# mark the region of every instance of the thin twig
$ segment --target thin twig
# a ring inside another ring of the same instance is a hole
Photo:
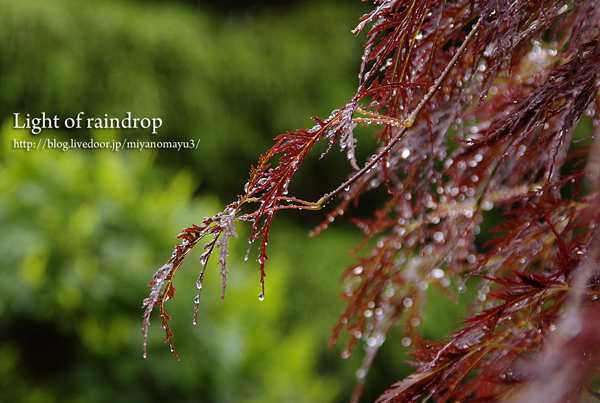
[[[360,170],[349,179],[333,191],[325,195],[315,203],[306,203],[312,209],[320,209],[329,201],[362,176],[380,161],[382,157],[388,153],[414,123],[421,112],[439,89],[442,85],[449,73],[454,67],[464,53],[469,44],[475,36],[480,26],[480,20],[478,20],[446,68],[426,95],[408,117],[401,125],[403,126],[384,148]]]

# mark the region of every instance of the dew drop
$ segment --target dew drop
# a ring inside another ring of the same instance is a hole
[[[407,337],[404,337],[401,341],[402,346],[406,347],[410,346],[412,342],[411,338]]]
[[[341,358],[344,359],[348,359],[351,355],[350,351],[348,350],[344,350],[341,354]]]
[[[481,205],[482,209],[486,211],[488,211],[492,210],[494,206],[493,202],[492,202],[488,200],[484,200]]]
[[[442,269],[436,268],[437,269],[433,269],[431,272],[432,277],[437,278],[437,279],[445,277],[445,273]]]
[[[264,293],[262,292],[258,294],[258,300],[260,301],[264,301]]]

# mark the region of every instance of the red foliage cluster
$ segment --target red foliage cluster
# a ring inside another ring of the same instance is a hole
[[[429,285],[449,294],[460,293],[468,276],[481,279],[470,317],[444,342],[419,340],[415,325],[403,327],[413,342],[416,372],[385,391],[378,402],[435,402],[478,401],[577,402],[589,386],[600,360],[599,247],[599,213],[600,150],[591,140],[575,144],[574,135],[577,122],[592,122],[592,138],[600,128],[600,5],[598,1],[497,1],[377,0],[373,11],[363,17],[355,32],[369,29],[361,66],[359,88],[351,101],[312,128],[278,136],[275,144],[252,169],[244,193],[221,213],[183,231],[172,257],[154,276],[150,297],[144,301],[144,336],[147,332],[152,308],[158,305],[171,347],[172,338],[163,304],[174,295],[172,277],[190,250],[207,235],[212,235],[201,258],[203,268],[197,284],[200,291],[206,262],[217,246],[225,290],[227,246],[237,221],[252,222],[251,244],[260,240],[258,259],[264,293],[264,272],[270,224],[280,209],[318,209],[339,195],[340,201],[313,235],[326,228],[366,192],[384,185],[390,197],[367,219],[353,220],[365,232],[365,242],[355,250],[366,249],[343,277],[347,307],[334,331],[333,344],[344,330],[352,335],[345,356],[359,340],[364,341],[366,353],[353,400],[358,400],[368,368],[390,329],[396,324],[419,322]],[[354,170],[340,187],[313,203],[286,195],[290,181],[315,143],[323,139],[345,151]],[[360,169],[356,160],[354,130],[358,124],[378,124],[379,150]],[[477,244],[485,210],[505,219],[491,245]],[[243,205],[257,206],[251,213],[241,214]]]

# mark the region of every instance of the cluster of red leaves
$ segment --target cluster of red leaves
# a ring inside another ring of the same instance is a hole
[[[251,244],[260,240],[259,259],[263,295],[269,226],[280,209],[318,209],[338,195],[342,199],[313,232],[314,236],[358,202],[362,194],[383,185],[390,195],[369,219],[352,220],[365,232],[365,240],[354,252],[363,251],[343,277],[347,307],[333,333],[332,345],[344,331],[352,335],[343,356],[349,356],[354,345],[362,340],[366,352],[353,400],[358,401],[370,363],[392,327],[402,322],[403,339],[411,340],[416,372],[384,393],[378,402],[516,401],[541,402],[579,401],[600,361],[599,250],[600,151],[585,142],[574,147],[574,129],[586,114],[596,132],[600,126],[600,1],[493,1],[379,0],[358,26],[357,33],[370,25],[360,71],[359,89],[351,101],[312,128],[278,136],[275,144],[251,170],[244,194],[222,212],[183,231],[172,257],[154,276],[150,297],[144,301],[144,333],[146,337],[152,308],[159,305],[168,342],[173,345],[164,303],[174,295],[173,275],[190,250],[205,236],[212,235],[201,258],[202,270],[198,280],[199,298],[206,263],[216,245],[219,251],[224,296],[228,239],[235,235],[235,222],[252,222]],[[355,170],[344,184],[314,203],[286,195],[290,181],[311,149],[320,139],[329,141],[328,151],[338,142]],[[471,315],[447,342],[420,340],[415,324],[420,322],[428,288],[433,285],[448,295],[462,291],[467,277],[481,279]],[[356,160],[354,130],[358,124],[382,125],[377,134],[381,146],[361,169]],[[477,244],[485,210],[497,215],[503,214],[504,222],[490,246]],[[257,206],[249,214],[240,212],[245,205]]]

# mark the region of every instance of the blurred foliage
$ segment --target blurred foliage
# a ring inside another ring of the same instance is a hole
[[[291,213],[273,229],[265,302],[259,302],[257,265],[243,262],[249,228],[238,228],[239,237],[231,252],[226,300],[220,301],[220,281],[215,266],[207,272],[197,327],[192,326],[194,286],[200,265],[192,261],[183,266],[178,281],[178,298],[168,303],[181,362],[176,361],[165,346],[158,316],[153,321],[149,338],[149,361],[141,359],[141,304],[152,274],[170,254],[179,230],[219,210],[242,190],[249,168],[281,132],[314,125],[309,116],[327,116],[331,110],[344,104],[356,90],[361,41],[349,34],[366,8],[359,2],[301,2],[288,9],[260,8],[259,12],[210,12],[190,2],[76,1],[0,0],[0,122],[4,122],[0,135],[0,347],[0,402],[340,402],[348,400],[362,353],[358,350],[349,361],[340,360],[340,349],[326,347],[330,331],[342,309],[338,279],[352,258],[343,253],[357,244],[360,237],[353,228],[332,228],[315,239],[308,239],[306,223],[320,218],[308,213]],[[38,116],[42,112],[65,119],[83,111],[87,117],[123,117],[129,110],[134,117],[160,117],[164,123],[156,136],[144,131],[44,131],[38,137],[12,127],[14,112]],[[202,139],[198,150],[111,151],[105,150],[26,150],[14,148],[15,141],[37,141],[44,138],[110,141],[124,139],[161,141]],[[335,173],[334,164],[346,164],[343,153],[333,153],[323,162],[314,154],[292,184],[292,189],[302,189],[302,197],[315,200],[338,183],[340,178],[320,175],[316,182],[312,168]],[[372,400],[402,372],[404,355],[398,340],[388,340],[373,367],[365,401]]]
[[[151,151],[126,153],[97,150],[59,150],[27,151],[13,148],[14,143],[31,137],[23,130],[13,130],[6,125],[1,133],[0,186],[0,250],[3,256],[0,281],[0,401],[117,402],[165,401],[238,402],[300,401],[325,402],[339,398],[343,384],[323,363],[332,360],[337,351],[325,349],[329,328],[342,306],[332,292],[343,267],[334,252],[357,240],[355,236],[338,234],[315,246],[322,253],[307,266],[292,262],[309,261],[309,251],[294,248],[306,234],[293,228],[282,228],[281,241],[275,241],[270,265],[267,300],[258,302],[258,277],[252,264],[243,264],[244,241],[232,253],[227,299],[220,301],[220,281],[217,268],[207,273],[198,326],[192,327],[194,285],[199,267],[189,264],[182,268],[179,296],[170,306],[181,362],[176,361],[165,346],[157,317],[149,339],[149,361],[141,359],[141,302],[148,292],[145,285],[175,241],[170,237],[193,218],[212,214],[218,206],[217,200],[209,196],[191,198],[195,183],[190,171],[182,170],[168,178],[153,164],[157,154]],[[94,132],[95,139],[109,139],[114,133],[102,131]],[[248,228],[239,228],[242,238]],[[55,132],[59,140],[67,137]]]
[[[38,114],[43,111],[52,116],[71,117],[84,110],[86,117],[124,117],[129,110],[136,117],[160,117],[164,123],[152,140],[177,140],[202,139],[201,151],[184,156],[162,153],[159,163],[179,167],[187,166],[203,176],[202,189],[216,191],[227,200],[235,198],[244,183],[251,164],[255,164],[259,154],[269,148],[275,136],[288,130],[312,126],[311,116],[328,116],[332,109],[344,104],[356,91],[361,42],[350,33],[365,9],[361,3],[306,2],[287,11],[263,9],[259,14],[241,13],[216,16],[191,5],[101,0],[85,3],[73,0],[59,0],[44,2],[25,0],[18,2],[0,0],[0,43],[4,44],[0,58],[0,120],[12,119],[15,112]],[[142,130],[125,136],[146,139],[151,134]],[[313,194],[327,192],[326,184],[320,184]]]

